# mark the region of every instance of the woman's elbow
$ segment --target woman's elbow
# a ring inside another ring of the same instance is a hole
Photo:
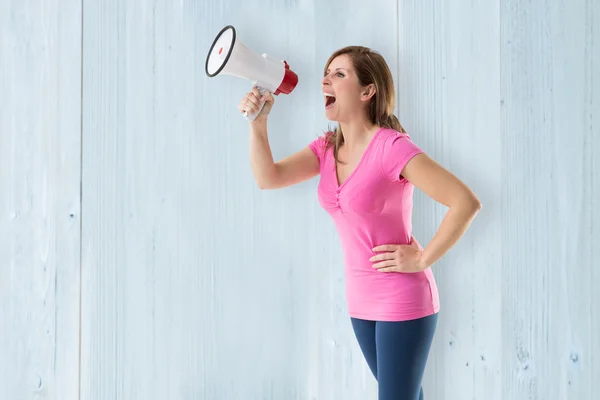
[[[467,190],[456,196],[448,205],[452,208],[460,209],[471,214],[477,214],[482,207],[482,204],[478,197],[470,190]]]
[[[257,187],[261,190],[273,190],[277,188],[279,188],[278,187],[273,180],[256,180]]]
[[[478,213],[481,209],[482,208],[482,204],[478,197],[476,195],[472,194],[467,198],[465,202],[466,206],[474,213]]]

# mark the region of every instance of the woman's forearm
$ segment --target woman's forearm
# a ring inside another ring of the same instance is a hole
[[[276,174],[276,168],[268,139],[266,122],[262,123],[254,124],[250,124],[250,161],[254,176],[258,186],[262,189],[268,189]]]
[[[470,198],[462,202],[459,202],[457,205],[450,207],[440,225],[438,230],[432,239],[423,250],[422,257],[425,268],[430,267],[436,262],[454,246],[462,236],[468,228],[481,208],[481,204],[477,199]]]

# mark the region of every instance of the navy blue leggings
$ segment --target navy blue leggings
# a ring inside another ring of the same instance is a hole
[[[423,400],[422,380],[429,352],[437,324],[438,313],[425,317],[408,321],[390,322],[374,321],[351,318],[352,325],[361,350],[378,384],[378,400]]]

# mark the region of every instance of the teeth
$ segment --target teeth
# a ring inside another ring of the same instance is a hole
[[[332,94],[328,93],[324,93],[325,96],[330,97],[336,97]]]

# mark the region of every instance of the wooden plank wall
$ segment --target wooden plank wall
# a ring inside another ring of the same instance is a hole
[[[597,27],[600,20],[600,9],[595,1],[547,1],[531,2],[510,0],[502,2],[501,41],[502,69],[501,94],[502,116],[502,198],[502,381],[504,398],[592,399],[597,397],[596,381],[600,373],[600,295],[597,287],[600,282],[599,262],[600,232],[600,164],[597,159],[600,151],[600,32]]]
[[[435,268],[443,308],[424,383],[426,399],[546,400],[594,399],[594,378],[600,375],[600,304],[598,267],[600,176],[600,49],[600,10],[592,0],[508,0],[480,3],[463,0],[383,0],[374,5],[358,2],[298,0],[278,1],[79,1],[23,2],[9,0],[0,4],[0,399],[124,399],[291,400],[376,399],[377,388],[356,343],[346,312],[342,255],[335,228],[316,200],[317,178],[279,191],[259,191],[249,167],[247,122],[237,113],[237,105],[250,83],[233,77],[206,78],[204,70],[205,55],[216,33],[227,24],[235,25],[242,41],[252,49],[286,59],[301,79],[293,95],[277,97],[268,130],[275,159],[303,148],[329,125],[322,110],[320,83],[324,62],[335,49],[350,44],[368,45],[385,55],[397,84],[399,119],[419,145],[473,188],[485,206],[465,237]],[[432,237],[447,210],[416,191],[413,223],[416,237],[424,244]]]
[[[78,399],[79,367],[81,209],[81,2],[76,0],[53,0],[42,2],[4,1],[0,3],[0,323],[0,399]]]

